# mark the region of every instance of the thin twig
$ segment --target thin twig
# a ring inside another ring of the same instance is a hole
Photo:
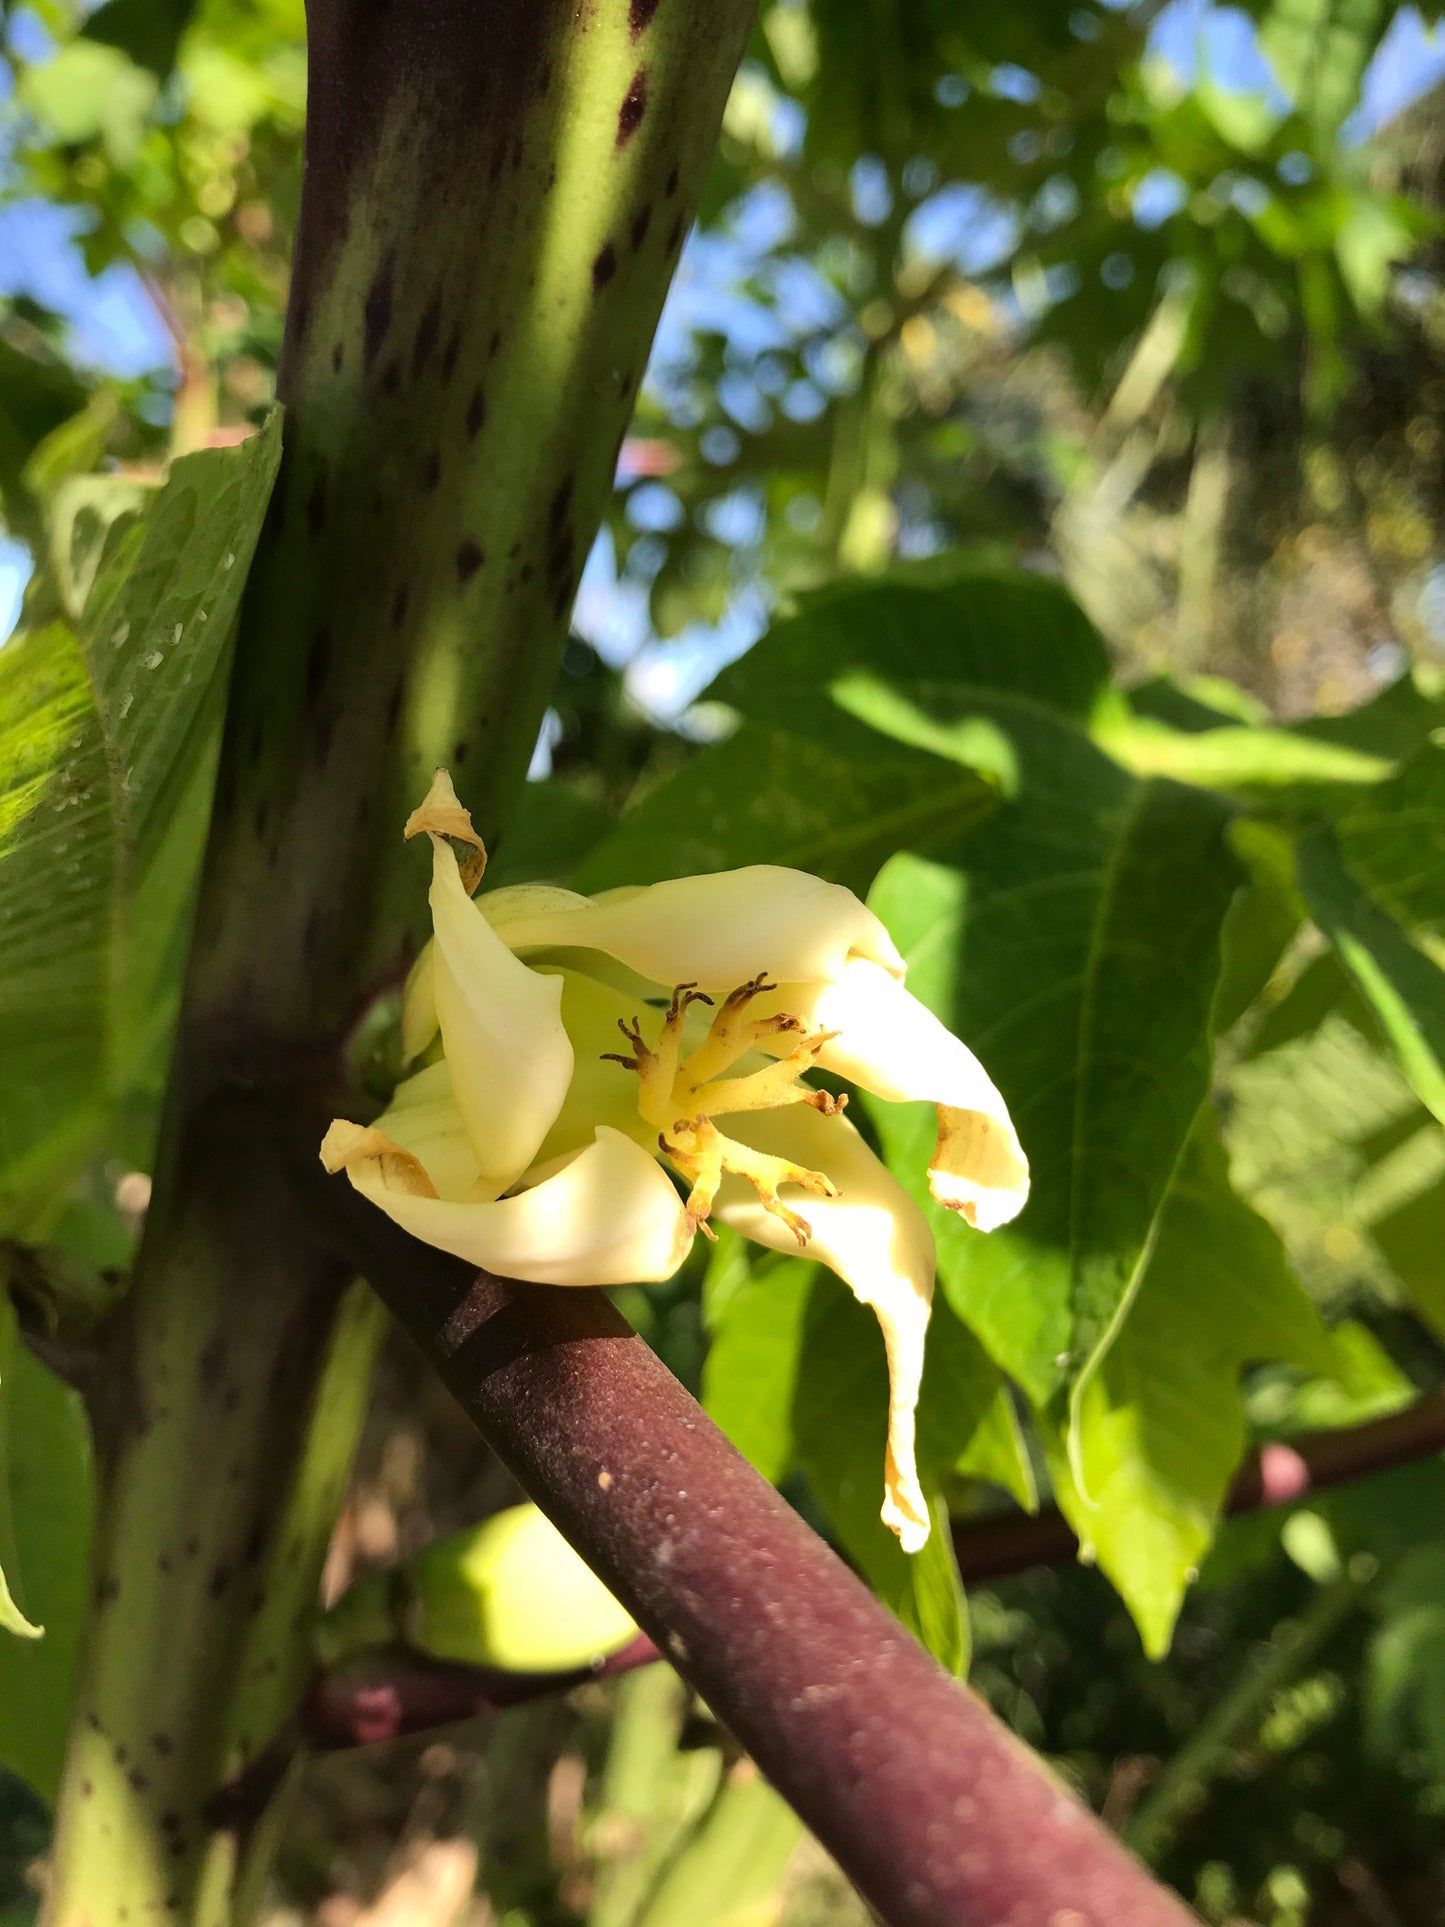
[[[1309,1494],[1344,1484],[1445,1451],[1445,1394],[1431,1394],[1399,1412],[1355,1426],[1264,1445],[1246,1461],[1230,1487],[1223,1510],[1230,1516],[1291,1503]],[[1039,1567],[1065,1563],[1077,1555],[1076,1536],[1057,1508],[1048,1507],[1033,1515],[1010,1511],[954,1525],[954,1547],[963,1581],[973,1583]]]
[[[301,1723],[306,1743],[317,1750],[337,1750],[377,1743],[469,1719],[653,1663],[661,1657],[654,1643],[641,1633],[623,1647],[592,1665],[548,1673],[528,1673],[445,1662],[401,1647],[378,1650],[317,1677],[303,1709]]]

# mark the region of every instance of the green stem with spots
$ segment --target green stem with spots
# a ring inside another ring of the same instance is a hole
[[[286,1777],[288,1731],[307,1670],[317,1576],[369,1381],[376,1326],[312,1231],[286,1174],[297,1136],[365,1102],[349,1081],[347,1039],[380,987],[396,983],[421,934],[426,894],[399,827],[442,761],[490,837],[519,789],[549,692],[577,579],[603,506],[661,302],[697,197],[753,8],[750,0],[687,8],[678,0],[312,0],[309,151],[281,386],[288,410],[282,474],[246,593],[160,1171],[126,1321],[125,1420],[111,1446],[98,1563],[46,1908],[50,1927],[110,1927],[150,1917],[220,1927],[249,1917],[275,1830],[257,1796]],[[249,1807],[227,1791],[242,1770]]]
[[[196,1180],[171,1184],[146,1246],[165,1255],[144,1274],[130,1311],[127,1355],[120,1363],[120,1435],[114,1439],[86,1649],[59,1813],[50,1907],[54,1920],[112,1921],[147,1904],[162,1914],[221,1922],[230,1918],[224,1899],[246,1844],[246,1828],[212,1819],[210,1797],[249,1765],[283,1726],[309,1675],[309,1628],[325,1549],[350,1465],[382,1321],[369,1295],[336,1271],[317,1278],[305,1254],[307,1229],[277,1172],[249,1157],[244,1129],[189,1145]]]

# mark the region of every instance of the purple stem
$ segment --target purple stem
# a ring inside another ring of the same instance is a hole
[[[1401,1411],[1359,1425],[1264,1445],[1242,1466],[1225,1497],[1224,1512],[1233,1515],[1290,1503],[1312,1492],[1344,1484],[1445,1450],[1445,1394],[1432,1394]],[[963,1581],[971,1583],[1071,1560],[1077,1555],[1077,1539],[1058,1509],[1050,1506],[1033,1515],[1010,1511],[954,1526],[954,1547]]]
[[[640,1634],[596,1665],[546,1673],[527,1673],[445,1662],[402,1647],[376,1650],[317,1676],[300,1716],[307,1743],[316,1750],[335,1750],[370,1745],[479,1716],[655,1662],[661,1655],[646,1634]]]
[[[518,1673],[436,1661],[402,1646],[374,1651],[317,1678],[302,1717],[309,1743],[323,1750],[365,1745],[451,1723],[655,1662],[661,1656],[650,1638],[641,1634],[596,1666],[568,1672]],[[1270,1442],[1253,1454],[1234,1479],[1223,1508],[1231,1515],[1287,1504],[1306,1495],[1445,1450],[1445,1395],[1434,1395],[1385,1418],[1306,1437],[1292,1443]],[[1010,1511],[953,1527],[961,1573],[970,1584],[1074,1558],[1078,1542],[1056,1507],[1033,1516]]]
[[[335,1180],[329,1185],[333,1222],[350,1224],[350,1253],[520,1482],[732,1732],[890,1927],[1181,1927],[1190,1917],[973,1694],[951,1679],[738,1453],[600,1292],[510,1285],[416,1244]]]

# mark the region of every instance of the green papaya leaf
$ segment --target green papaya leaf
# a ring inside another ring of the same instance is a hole
[[[1323,142],[1330,140],[1356,105],[1365,69],[1393,12],[1379,0],[1276,0],[1265,10],[1258,41],[1283,90]]]
[[[1389,774],[1388,760],[1348,746],[1319,742],[1279,729],[1234,725],[1190,733],[1179,732],[1146,720],[1106,728],[1099,738],[1116,758],[1141,776],[1161,776],[1226,791],[1238,790],[1266,794],[1290,791],[1290,801],[1335,787],[1374,784]]]
[[[803,1361],[803,1344],[813,1279],[809,1265],[786,1261],[752,1266],[744,1280],[731,1289],[719,1315],[711,1320],[711,1341],[703,1367],[702,1396],[705,1409],[754,1467],[774,1484],[782,1483],[797,1459],[792,1410]]]
[[[0,1295],[0,1765],[22,1777],[43,1799],[53,1802],[60,1778],[76,1654],[87,1597],[87,1579],[95,1500],[89,1431],[80,1399],[37,1362],[19,1341],[9,1300]]]
[[[988,1481],[1006,1491],[1026,1510],[1035,1510],[1038,1496],[1034,1473],[1012,1403],[999,1372],[976,1337],[941,1294],[936,1297],[929,1329],[918,1419],[918,1458],[931,1477],[946,1475]]]
[[[1230,1028],[1253,1005],[1270,980],[1305,916],[1295,881],[1292,842],[1284,832],[1267,823],[1240,818],[1230,826],[1229,844],[1243,865],[1246,881],[1229,906],[1222,932],[1222,966],[1214,1001],[1213,1026],[1217,1034]]]
[[[1437,685],[1419,671],[1408,672],[1363,704],[1342,714],[1308,716],[1288,726],[1291,734],[1364,752],[1396,763],[1416,753],[1434,731],[1445,726],[1445,705]]]
[[[995,789],[978,773],[887,738],[827,707],[801,734],[784,711],[770,724],[746,721],[735,735],[705,751],[650,794],[582,864],[578,887],[588,890],[765,862],[806,869],[864,892],[880,864],[902,843],[926,847],[983,819],[994,805]]]
[[[1090,740],[1090,729],[1116,706],[1105,649],[1091,625],[1058,583],[973,564],[889,575],[816,593],[717,680],[711,691],[759,727],[834,741],[840,715],[942,762],[987,772],[1001,798],[994,812],[925,862],[902,824],[870,897],[910,963],[910,986],[979,1053],[1009,1102],[1034,1169],[1034,1195],[1019,1226],[985,1240],[936,1211],[941,1277],[953,1308],[1040,1406],[1057,1393],[1103,1340],[1128,1296],[1153,1218],[1208,1082],[1211,1000],[1219,968],[1220,928],[1240,875],[1225,838],[1230,806],[1204,792],[1132,776]],[[931,1150],[932,1124],[922,1110],[887,1107],[877,1118],[894,1169],[918,1188]],[[758,791],[758,820],[769,818],[768,791]]]
[[[1423,754],[1431,732],[1445,723],[1445,708],[1412,677],[1407,675],[1355,710],[1337,717],[1315,717],[1285,726],[1270,725],[1265,717],[1222,707],[1226,697],[1216,688],[1206,704],[1196,684],[1187,689],[1160,677],[1129,692],[1128,701],[1100,706],[1095,734],[1117,759],[1141,776],[1156,775],[1252,796],[1261,807],[1320,807],[1332,816],[1394,808],[1377,802],[1374,792],[1393,778],[1400,759]]]
[[[1406,1552],[1371,1602],[1378,1621],[1367,1650],[1365,1680],[1366,1740],[1377,1758],[1392,1758],[1404,1744],[1421,1746],[1430,1775],[1437,1785],[1445,1784],[1445,1545],[1426,1542]]]
[[[487,865],[486,888],[538,881],[562,882],[571,877],[579,862],[613,828],[613,818],[605,809],[562,780],[555,778],[528,784]]]
[[[921,576],[909,571],[831,587],[806,597],[797,616],[776,626],[756,647],[723,672],[707,692],[758,721],[802,731],[829,727],[823,694],[884,734],[927,732],[924,746],[942,754],[951,728],[964,726],[965,763],[983,738],[976,727],[1001,713],[1017,726],[1036,716],[1087,723],[1111,690],[1108,657],[1100,638],[1066,590],[1053,581],[1020,572],[965,564]]]
[[[1405,927],[1445,936],[1445,739],[1432,739],[1407,760],[1392,778],[1358,795],[1335,821],[1340,859],[1379,907]]]
[[[62,424],[84,409],[88,389],[76,372],[38,342],[34,352],[25,352],[7,340],[0,338],[0,504],[9,532],[39,547],[44,539],[43,520],[24,475],[32,451]]]
[[[1337,1016],[1369,1033],[1371,1029],[1370,1011],[1333,951],[1324,950],[1308,960],[1276,1002],[1272,1003],[1249,1039],[1245,1055],[1257,1058],[1316,1033],[1328,1017]]]
[[[1085,1549],[1121,1592],[1152,1658],[1166,1653],[1182,1598],[1214,1536],[1226,1490],[1246,1445],[1246,1420],[1238,1381],[1243,1366],[1258,1360],[1285,1361],[1319,1373],[1332,1369],[1330,1343],[1312,1303],[1293,1275],[1277,1233],[1233,1191],[1212,1113],[1203,1113],[1164,1203],[1136,1296],[1112,1344],[1079,1392],[1075,1479],[1063,1454],[1055,1454],[1054,1472],[1058,1500]]]
[[[43,1193],[51,1170],[70,1156],[97,1123],[109,1070],[110,960],[115,945],[120,866],[105,751],[82,654],[72,633],[57,624],[10,643],[0,655],[0,1000],[0,1220],[14,1228],[24,1220],[27,1198]]]
[[[1410,1302],[1436,1336],[1445,1340],[1445,1179],[1416,1193],[1370,1224],[1369,1233],[1409,1296]]]
[[[909,963],[909,984],[978,1054],[1006,1097],[1034,1174],[1031,1199],[1017,1223],[985,1238],[932,1206],[942,1283],[953,1307],[1040,1408],[1080,1375],[1129,1300],[1160,1202],[1208,1084],[1211,1056],[1210,1008],[1219,971],[1220,931],[1238,878],[1222,806],[1202,792],[1128,778],[1079,733],[1060,729],[1019,793],[946,864],[903,854],[884,868],[870,897]],[[935,1126],[926,1108],[896,1106],[876,1113],[891,1166],[921,1196]]]
[[[808,1323],[815,1269],[801,1260],[759,1264],[730,1292],[717,1318],[710,1320],[711,1342],[703,1370],[703,1401],[710,1414],[755,1467],[774,1483],[781,1483],[798,1459],[794,1416],[801,1380],[810,1368]],[[942,1297],[937,1297],[929,1330],[918,1418],[918,1458],[931,1476],[950,1474],[994,1482],[1030,1510],[1037,1500],[1032,1470],[998,1369]],[[859,1351],[872,1355],[879,1341],[872,1315],[849,1319],[847,1333]],[[879,1410],[886,1395],[886,1377],[878,1381]],[[833,1331],[829,1342],[842,1343]]]
[[[1445,1124],[1445,969],[1415,943],[1343,862],[1331,831],[1321,827],[1306,832],[1297,843],[1297,864],[1301,890],[1312,915],[1366,1001],[1379,1028],[1415,1093],[1439,1121]]]
[[[55,623],[10,643],[0,656],[0,1206],[0,1222],[26,1230],[89,1143],[114,1100],[152,1067],[168,1036],[208,815],[229,638],[281,450],[278,416],[241,446],[180,459],[140,513],[115,521],[77,627]]]

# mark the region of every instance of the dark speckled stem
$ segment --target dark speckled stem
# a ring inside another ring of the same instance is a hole
[[[694,207],[752,9],[751,0],[695,5],[561,0],[312,0],[313,79],[306,188],[282,384],[291,406],[282,482],[252,579],[231,740],[222,774],[224,854],[203,922],[210,955],[199,1006],[223,1028],[312,1037],[344,1020],[357,989],[394,965],[425,909],[396,829],[444,762],[490,842],[503,824],[535,742],[580,572],[601,514],[663,296]],[[271,941],[254,944],[256,915],[264,914]]]
[[[87,1634],[46,1914],[51,1927],[119,1927],[149,1919],[235,1927],[261,1882],[269,1823],[243,1838],[215,1805],[215,1792],[259,1753],[275,1760],[305,1682],[316,1573],[366,1385],[374,1326],[349,1314],[344,1271],[308,1243],[259,1128],[238,1122],[235,1093],[269,1091],[273,1117],[294,1114],[301,1091],[338,1089],[342,1041],[372,989],[400,972],[425,914],[398,829],[438,762],[450,763],[481,826],[493,837],[525,770],[663,297],[708,163],[754,0],[312,0],[307,164],[284,359],[285,456],[241,616],[217,792],[155,1202],[129,1305],[124,1424],[111,1452],[95,1605]]]

